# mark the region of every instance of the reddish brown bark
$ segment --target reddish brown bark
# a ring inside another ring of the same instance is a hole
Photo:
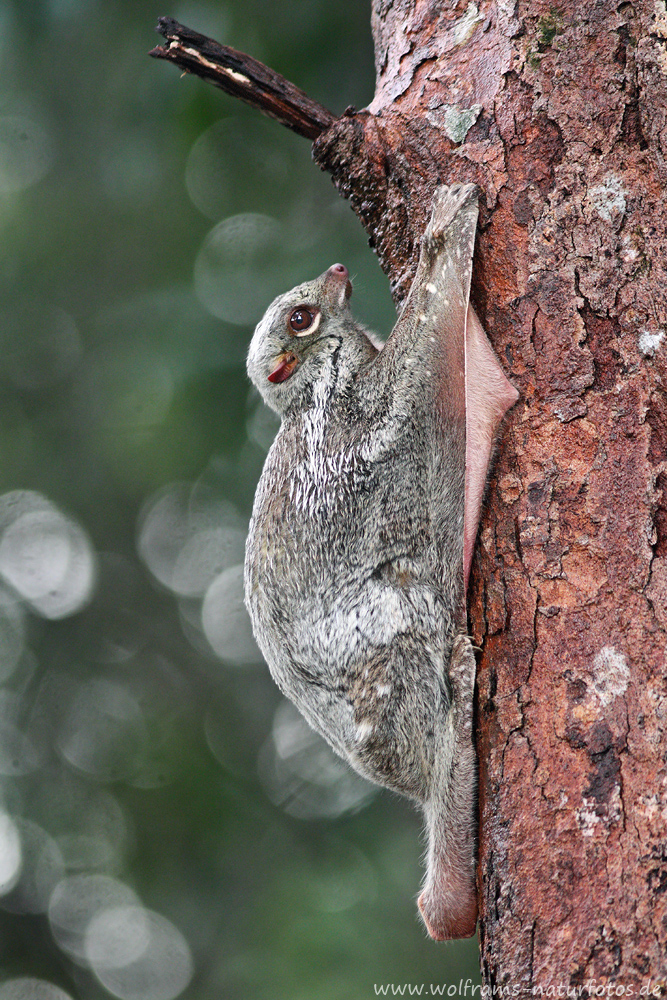
[[[583,996],[603,986],[667,991],[667,774],[665,768],[667,585],[667,343],[665,290],[667,286],[667,15],[664,2],[522,3],[460,0],[455,10],[432,0],[375,0],[372,11],[379,85],[370,109],[338,121],[314,143],[315,157],[351,201],[370,235],[399,302],[408,289],[416,258],[415,249],[437,181],[476,181],[484,191],[473,294],[491,339],[523,396],[508,419],[481,533],[469,603],[473,633],[483,649],[478,671],[481,802],[480,882],[482,963],[487,984],[530,988],[583,987]]]

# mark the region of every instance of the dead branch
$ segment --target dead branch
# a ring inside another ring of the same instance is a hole
[[[308,97],[304,92],[282,76],[252,57],[215,41],[186,27],[169,17],[159,17],[156,31],[167,39],[168,45],[155,47],[149,54],[154,57],[172,62],[186,72],[194,74],[261,111],[305,138],[314,140],[337,120],[337,116],[322,105]]]

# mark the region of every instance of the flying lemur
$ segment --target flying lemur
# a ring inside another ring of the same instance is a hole
[[[428,834],[427,873],[418,904],[428,931],[437,940],[473,935],[477,917],[475,878],[476,818],[476,758],[472,731],[475,660],[466,625],[466,589],[494,436],[506,411],[517,399],[468,300],[477,216],[477,187],[458,184],[436,190],[431,218],[422,239],[418,266],[406,303],[384,347],[353,318],[349,308],[351,286],[347,269],[341,263],[274,300],[257,326],[248,352],[248,373],[264,399],[283,418],[257,488],[246,550],[245,594],[256,640],[280,689],[336,751],[366,778],[409,796],[423,809]]]

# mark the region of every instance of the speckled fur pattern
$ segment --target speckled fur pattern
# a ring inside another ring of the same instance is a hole
[[[464,343],[477,210],[476,189],[471,185],[438,188],[410,296],[384,349],[351,316],[339,265],[275,300],[256,329],[249,352],[248,371],[266,401],[283,417],[258,485],[246,549],[245,590],[254,633],[276,683],[316,731],[363,776],[413,798],[424,811],[428,833],[427,874],[419,905],[430,933],[438,939],[471,935],[475,927],[476,760],[471,729],[475,663],[466,629],[463,566],[465,455]],[[319,323],[312,337],[291,334],[287,317],[300,305],[319,310]],[[286,351],[299,360],[290,379],[276,385],[266,378]]]

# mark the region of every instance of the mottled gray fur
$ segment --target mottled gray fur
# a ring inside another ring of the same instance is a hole
[[[426,881],[419,904],[430,932],[437,938],[471,935],[475,926],[476,759],[471,735],[475,660],[466,634],[463,553],[465,458],[465,391],[463,349],[477,211],[476,188],[457,185],[437,190],[432,218],[423,238],[419,266],[408,300],[383,351],[350,315],[346,270],[340,266],[274,300],[256,329],[249,352],[248,373],[268,404],[283,417],[257,489],[246,552],[246,600],[257,642],[280,689],[333,748],[364,776],[413,798],[424,810],[429,838]],[[295,336],[287,320],[299,305],[319,312],[315,333]],[[294,372],[281,383],[267,381],[279,358],[294,358]]]

